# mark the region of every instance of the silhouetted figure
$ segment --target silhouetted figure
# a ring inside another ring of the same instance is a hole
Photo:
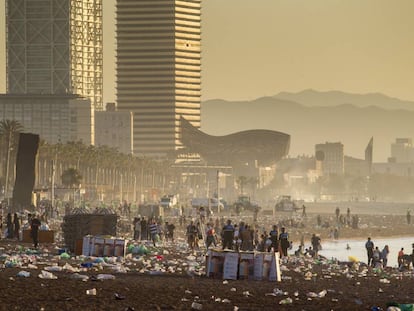
[[[368,260],[367,264],[369,267],[372,263],[373,259],[374,243],[372,242],[370,237],[368,237],[368,239],[366,243],[365,242],[365,247],[367,251],[367,256]]]
[[[8,213],[7,216],[7,238],[13,238],[13,225],[11,213]]]
[[[34,215],[34,216],[31,221],[31,236],[33,240],[34,247],[37,248],[38,246],[39,241],[38,240],[38,234],[39,228],[41,225],[41,223],[37,216],[38,215]]]
[[[318,227],[320,227],[322,223],[322,220],[320,215],[317,215],[317,223]]]
[[[233,225],[231,224],[231,220],[227,220],[227,224],[223,227],[222,232],[223,245],[222,248],[225,249],[225,248],[232,249],[233,247],[233,242],[235,229]]]
[[[18,217],[17,213],[14,213],[13,223],[14,227],[14,237],[18,239],[19,239],[20,223],[20,219]]]
[[[289,238],[289,236],[284,227],[282,227],[281,230],[281,232],[279,236],[279,239],[282,252],[281,256],[286,256],[288,255],[287,251],[290,245]]]
[[[314,253],[314,257],[316,257],[318,256],[318,252],[320,248],[320,245],[321,241],[320,237],[314,234],[313,234],[311,238],[312,250],[313,248]]]
[[[335,213],[337,222],[339,221],[340,211],[339,207],[336,207]]]

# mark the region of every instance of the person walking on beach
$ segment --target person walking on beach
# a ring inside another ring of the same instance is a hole
[[[378,247],[377,245],[373,251],[372,262],[372,267],[377,268],[379,268],[381,263],[381,253]]]
[[[397,261],[398,263],[398,267],[401,268],[403,264],[404,260],[403,261],[404,253],[404,248],[401,248],[399,252],[398,253]]]
[[[372,242],[370,237],[368,237],[368,239],[366,243],[365,242],[365,247],[367,251],[367,255],[368,261],[367,265],[370,266],[372,263],[373,257],[374,243]]]
[[[135,217],[133,222],[134,236],[134,240],[139,241],[141,237],[141,221],[140,217]]]
[[[156,246],[156,243],[159,238],[158,231],[158,226],[154,218],[153,220],[152,218],[151,222],[148,227],[152,242],[154,247]]]
[[[195,226],[194,221],[191,221],[189,225],[187,226],[186,231],[187,241],[188,245],[191,250],[195,250],[198,232],[196,225]]]
[[[38,246],[38,234],[39,228],[41,225],[41,223],[37,216],[38,215],[34,215],[34,216],[31,221],[31,236],[33,240],[34,247],[37,248]]]
[[[232,249],[233,247],[233,242],[235,231],[235,229],[231,222],[230,218],[228,221],[227,219],[227,224],[223,227],[222,232],[223,245],[222,248],[225,249],[225,248]]]
[[[279,239],[282,252],[281,257],[286,256],[288,255],[287,251],[290,245],[289,238],[289,236],[285,229],[285,227],[282,227],[281,230],[281,232],[279,236]]]
[[[381,257],[384,269],[387,266],[389,250],[389,246],[387,245],[386,244],[381,252]]]
[[[13,228],[13,223],[11,213],[8,213],[7,216],[7,224],[6,222],[7,228],[7,233],[6,237],[9,238],[13,238],[14,231]]]
[[[336,218],[337,223],[339,221],[340,211],[339,207],[336,207],[335,213],[336,217]]]
[[[269,253],[273,247],[273,249],[274,252],[278,252],[279,251],[278,238],[278,229],[277,225],[273,225],[273,229],[269,232],[269,238],[271,242],[267,250]]]
[[[316,257],[318,256],[318,252],[321,246],[321,244],[320,246],[321,241],[320,237],[315,234],[313,234],[311,238],[311,241],[312,247],[314,251],[314,257]]]
[[[20,220],[17,214],[18,213],[14,213],[13,223],[14,227],[14,236],[18,241],[19,239],[20,224]]]
[[[407,211],[406,217],[407,221],[408,226],[409,225],[411,224],[411,212],[409,208]]]
[[[351,212],[349,206],[347,209],[346,223],[347,227],[350,227],[351,225]]]

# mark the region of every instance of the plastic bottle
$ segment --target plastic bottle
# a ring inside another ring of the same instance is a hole
[[[92,288],[94,289],[90,289],[86,290],[86,294],[89,295],[94,295],[94,297],[97,293],[96,288]]]

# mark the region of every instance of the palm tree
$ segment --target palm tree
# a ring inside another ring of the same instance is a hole
[[[17,145],[19,134],[23,129],[23,127],[18,121],[14,120],[2,120],[0,123],[0,134],[2,146],[1,150],[5,151],[6,155],[3,154],[1,158],[6,159],[5,163],[2,163],[2,167],[4,167],[3,173],[5,173],[4,182],[4,193],[6,197],[8,194],[8,187],[10,180],[9,172],[10,172],[11,161],[12,155],[16,154]]]
[[[62,179],[62,184],[70,188],[78,187],[81,183],[82,177],[77,169],[73,168],[68,168],[70,169],[65,170],[62,175],[61,177]]]
[[[245,176],[239,176],[236,181],[237,184],[240,189],[240,194],[243,195],[244,193],[244,187],[247,183],[248,182],[248,178]]]
[[[68,169],[64,171],[61,177],[62,179],[62,184],[73,190],[73,196],[72,201],[74,206],[76,188],[80,188],[79,187],[81,183],[82,177],[77,169],[73,168],[68,168]]]

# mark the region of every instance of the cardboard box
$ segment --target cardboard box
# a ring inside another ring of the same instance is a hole
[[[103,253],[104,256],[106,257],[110,257],[114,256],[115,250],[115,238],[105,238]],[[124,252],[125,254],[125,251]]]
[[[75,247],[74,252],[76,256],[82,255],[83,249],[83,239],[77,239],[75,243]]]
[[[52,230],[44,231],[46,230],[39,230],[38,233],[38,237],[39,243],[54,243],[54,231]],[[33,240],[31,236],[31,230],[29,229],[25,230],[23,230],[22,241],[22,242],[27,243],[33,243]]]
[[[239,268],[239,279],[254,279],[254,253],[240,253]]]
[[[82,252],[81,254],[85,256],[91,256],[92,254],[93,247],[94,241],[94,237],[90,235],[86,235],[88,236],[84,236],[82,240]]]
[[[125,256],[126,252],[126,247],[127,241],[124,239],[115,239],[114,244],[114,256],[118,257],[122,257]]]
[[[103,251],[105,239],[101,237],[94,237],[93,245],[92,254],[93,256],[102,257],[103,255]]]
[[[223,276],[223,269],[225,257],[225,253],[224,252],[216,251],[212,251],[210,256],[209,257],[209,262],[208,269],[207,273],[208,277],[217,278],[222,278]]]
[[[239,254],[236,252],[226,252],[225,255],[224,259],[223,272],[223,278],[226,279],[237,280],[238,272],[239,258]]]
[[[254,279],[257,280],[262,280],[263,278],[263,269],[264,257],[264,253],[255,253],[254,256]]]

